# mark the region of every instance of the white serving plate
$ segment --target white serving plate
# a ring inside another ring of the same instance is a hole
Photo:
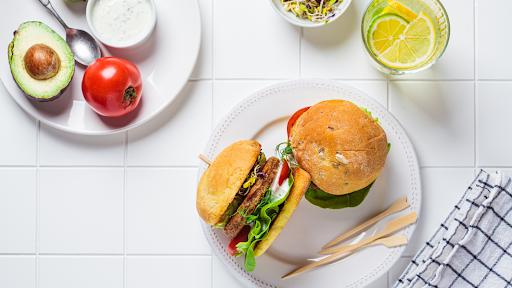
[[[299,18],[294,15],[291,11],[285,11],[284,6],[280,0],[269,0],[270,3],[274,10],[287,21],[292,24],[301,27],[308,28],[321,27],[329,24],[338,19],[346,10],[350,4],[352,0],[344,0],[340,3],[338,5],[339,10],[337,11],[335,16],[329,20],[328,24],[320,22],[313,22],[306,18]]]
[[[250,139],[260,142],[267,157],[274,155],[275,144],[286,141],[286,125],[290,116],[299,109],[327,99],[339,99],[348,100],[359,106],[367,108],[378,118],[387,134],[388,142],[392,145],[385,167],[364,202],[358,207],[339,210],[325,210],[312,205],[304,198],[285,228],[266,253],[256,259],[256,268],[251,274],[243,270],[243,257],[235,258],[229,255],[225,249],[229,243],[228,238],[224,236],[221,229],[216,229],[202,221],[202,226],[207,239],[218,257],[231,273],[242,282],[250,287],[327,287],[346,288],[364,287],[388,271],[400,257],[406,247],[387,248],[381,245],[366,248],[332,265],[325,266],[282,281],[281,277],[311,262],[305,259],[318,258],[317,252],[328,242],[382,212],[405,195],[411,206],[405,210],[388,217],[367,229],[363,239],[383,230],[388,222],[414,211],[419,215],[421,204],[421,192],[420,173],[417,158],[413,147],[403,128],[390,112],[369,96],[354,88],[334,81],[319,79],[298,79],[269,86],[251,94],[235,106],[219,123],[213,132],[203,154],[212,160],[226,147],[236,141]],[[416,223],[396,233],[405,235],[409,240],[415,229]],[[207,168],[206,164],[200,163],[198,180]],[[340,243],[346,245],[354,241],[354,237]]]
[[[201,20],[197,0],[155,0],[157,15],[156,27],[149,39],[136,48],[113,48],[101,45],[102,56],[113,56],[123,58],[135,64],[140,70],[143,80],[143,91],[141,100],[137,108],[128,115],[118,118],[106,118],[95,113],[84,100],[81,89],[82,78],[86,67],[76,62],[74,77],[67,91],[56,100],[43,103],[28,99],[18,87],[11,76],[6,49],[13,38],[13,33],[21,23],[28,21],[39,21],[45,23],[65,39],[65,31],[57,20],[36,0],[13,0],[2,3],[4,11],[15,11],[15,13],[5,13],[0,30],[0,48],[4,47],[5,54],[0,59],[0,78],[15,101],[28,113],[42,122],[58,129],[79,134],[95,135],[108,134],[124,131],[142,124],[155,116],[172,102],[186,84],[194,68],[200,47],[201,35]],[[61,0],[53,0],[52,5],[69,27],[81,29],[92,34],[87,24],[85,3],[72,3]],[[176,6],[182,11],[187,13],[176,13]]]

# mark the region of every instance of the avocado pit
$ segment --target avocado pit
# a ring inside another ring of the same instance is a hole
[[[61,61],[58,54],[55,51],[55,50],[48,46],[43,44],[35,44],[28,49],[25,55],[24,60],[25,67],[28,74],[33,78],[37,80],[45,80],[49,79],[53,77],[58,73],[60,66]]]

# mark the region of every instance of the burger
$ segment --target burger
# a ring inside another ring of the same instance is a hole
[[[285,159],[273,157],[266,159],[265,154],[261,152],[261,145],[255,141],[239,141],[229,146],[220,153],[200,178],[197,191],[196,207],[199,215],[206,223],[222,229],[224,233],[231,241],[227,248],[228,253],[237,257],[245,254],[244,269],[249,272],[255,270],[255,258],[263,254],[283,229],[295,210],[310,185],[311,178],[309,174],[298,167],[290,167]]]
[[[357,106],[349,101],[339,100],[327,100],[297,111],[290,119],[288,123],[288,142],[281,144],[286,144],[286,148],[280,150],[283,156],[309,173],[312,178],[311,186],[306,195],[306,199],[313,204],[324,208],[339,209],[349,207],[355,207],[362,203],[385,164],[389,147],[386,135],[377,118],[373,118],[368,110]]]

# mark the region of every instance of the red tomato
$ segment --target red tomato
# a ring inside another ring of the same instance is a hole
[[[282,166],[281,172],[278,183],[279,185],[280,186],[281,186],[285,179],[289,178],[290,170],[287,160],[285,159],[283,163],[283,168]]]
[[[87,67],[82,82],[82,91],[85,99],[94,111],[101,115],[109,117],[120,117],[134,110],[137,106],[140,100],[142,92],[142,82],[141,75],[137,67],[129,61],[114,57],[105,57],[97,60]]]
[[[251,227],[249,225],[245,225],[241,231],[239,233],[229,244],[226,249],[229,254],[233,256],[234,256],[237,249],[236,245],[241,242],[244,242],[248,240],[248,235],[250,231]]]
[[[304,113],[310,108],[310,106],[301,109],[294,113],[290,119],[289,120],[287,126],[287,130],[288,140],[290,137],[290,132],[293,126],[299,117]]]

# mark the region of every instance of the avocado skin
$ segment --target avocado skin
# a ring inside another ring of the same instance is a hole
[[[29,99],[35,100],[41,102],[50,102],[57,99],[58,98],[66,91],[69,86],[69,83],[61,89],[58,93],[51,97],[47,98],[36,97],[26,92],[20,85],[14,76],[11,69],[11,75],[17,85]],[[73,69],[73,74],[71,77],[70,82],[70,84],[74,76],[74,67]]]
[[[13,70],[12,59],[15,56],[12,53],[14,47],[14,43],[19,30],[14,31],[14,37],[13,41],[9,44],[8,49],[8,53],[11,75],[15,83],[23,92],[29,99],[35,100],[39,102],[50,102],[60,97],[66,91],[74,76],[75,68],[74,64],[72,68],[72,73],[68,81],[64,86],[60,88],[60,90],[50,97],[38,97],[35,95],[33,95],[26,91],[15,76],[15,74]],[[24,25],[33,23],[34,24],[39,25],[41,24],[51,29],[43,23],[35,21],[30,22],[21,23],[20,28]],[[38,43],[33,43],[36,44]],[[72,57],[72,52],[71,55]]]

